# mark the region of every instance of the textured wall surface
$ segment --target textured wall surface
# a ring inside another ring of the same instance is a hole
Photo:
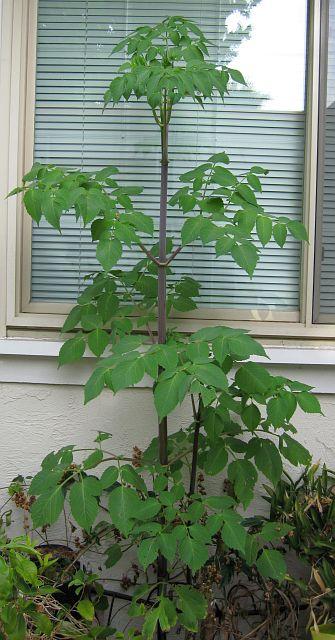
[[[147,389],[134,389],[121,392],[116,396],[106,391],[97,399],[83,407],[83,388],[78,386],[1,383],[0,388],[0,422],[1,428],[0,451],[0,487],[5,484],[18,473],[28,474],[36,471],[43,456],[49,451],[70,443],[75,443],[83,447],[90,446],[97,430],[105,430],[113,433],[112,446],[113,452],[129,454],[135,443],[142,449],[155,433],[155,417],[151,391]],[[319,395],[325,416],[305,415],[297,413],[294,422],[298,428],[300,441],[311,450],[316,460],[320,459],[335,467],[335,395]],[[189,423],[189,408],[186,402],[179,411],[174,413],[170,421],[170,429],[173,431]]]

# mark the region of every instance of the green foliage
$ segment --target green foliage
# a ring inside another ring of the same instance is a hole
[[[238,175],[229,169],[229,157],[222,151],[180,176],[181,187],[171,196],[169,204],[185,216],[176,245],[166,237],[166,260],[161,263],[159,245],[152,240],[156,230],[153,218],[140,210],[141,187],[120,185],[117,179],[118,169],[112,165],[90,173],[36,163],[11,195],[22,194],[27,213],[39,224],[42,218],[60,231],[63,216],[72,210],[83,225],[89,227],[96,250],[97,269],[87,276],[76,304],[64,322],[63,333],[73,332],[60,349],[59,365],[74,363],[84,356],[86,347],[97,357],[97,364],[85,386],[85,403],[95,399],[106,389],[115,393],[140,383],[146,376],[153,381],[153,401],[160,422],[182,403],[193,412],[189,426],[152,444],[134,460],[104,449],[110,434],[98,434],[94,449],[83,459],[71,445],[48,455],[30,485],[30,495],[37,497],[30,508],[34,527],[46,527],[56,523],[64,509],[94,545],[106,540],[105,567],[113,568],[130,548],[135,552],[146,582],[134,594],[128,614],[143,619],[142,638],[152,638],[158,624],[163,633],[179,625],[193,635],[207,614],[209,602],[197,586],[210,561],[230,551],[239,556],[247,570],[281,584],[287,574],[283,554],[274,546],[288,531],[286,523],[268,522],[254,533],[236,509],[251,504],[257,479],[265,475],[275,493],[281,485],[284,458],[296,466],[310,463],[309,453],[294,437],[295,429],[291,421],[297,407],[308,413],[321,413],[320,405],[308,386],[272,374],[252,357],[266,358],[265,349],[244,330],[221,326],[206,327],[188,336],[170,328],[164,345],[157,341],[158,297],[158,272],[164,269],[167,277],[166,300],[167,314],[189,312],[196,308],[201,285],[188,275],[178,279],[173,272],[173,258],[194,242],[213,246],[217,257],[227,255],[252,278],[264,246],[273,241],[282,248],[289,232],[298,241],[308,240],[304,226],[296,220],[268,215],[257,201],[267,170],[257,165]],[[225,96],[231,82],[246,84],[239,71],[214,64],[208,57],[209,42],[197,25],[181,16],[174,16],[153,27],[141,26],[119,43],[113,51],[125,50],[126,59],[105,92],[105,106],[135,97],[147,101],[162,135],[162,162],[166,161],[168,152],[164,142],[174,106],[187,96],[204,107],[206,100]],[[200,470],[211,477],[222,473],[229,480],[231,495],[208,495],[197,475]],[[17,556],[12,569],[35,589],[39,588],[39,574],[34,563]],[[78,575],[73,583],[82,595],[75,611],[89,624],[95,619],[95,606],[83,593],[84,576]],[[125,247],[142,251],[144,257],[130,270],[118,266]],[[5,562],[0,555],[0,600],[12,595]],[[8,635],[9,640],[25,638],[25,618],[18,616],[14,635]],[[159,451],[163,446],[168,462],[162,466]],[[185,584],[176,583],[172,574],[185,577]],[[162,559],[169,569],[161,576]],[[46,620],[39,618],[41,632]],[[191,469],[189,483],[184,480]]]
[[[96,620],[94,603],[86,598],[80,599],[81,588],[78,591],[78,597],[73,605],[79,615],[74,617],[71,608],[62,607],[57,599],[59,591],[59,577],[55,580],[50,577],[55,570],[55,560],[49,553],[42,553],[42,548],[33,543],[29,537],[18,537],[10,540],[3,535],[0,546],[0,635],[6,640],[25,640],[29,637],[63,637],[62,629],[67,628],[67,637],[79,637],[92,638],[96,637],[91,623]],[[100,631],[104,630],[106,636],[113,630],[108,627],[100,627]],[[82,582],[76,578],[73,583],[77,585]],[[41,603],[47,603],[46,607]]]

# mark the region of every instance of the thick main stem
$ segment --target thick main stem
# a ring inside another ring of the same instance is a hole
[[[166,103],[165,101],[163,112],[163,119],[161,131],[161,181],[160,204],[159,248],[159,261],[161,265],[166,262],[166,247],[167,213],[168,181],[168,126],[166,114]],[[158,266],[158,342],[162,344],[166,343],[166,266]],[[168,447],[167,418],[165,417],[159,423],[159,460],[162,465],[167,465],[168,461]],[[161,554],[158,558],[158,580],[164,584],[168,577],[166,560]],[[166,634],[158,624],[157,633],[158,640],[165,640]]]
[[[159,261],[161,264],[166,262],[166,243],[167,221],[168,174],[168,124],[164,121],[161,131],[161,182],[160,205],[159,247]],[[166,343],[166,266],[158,266],[158,342],[162,344]],[[167,456],[167,418],[164,418],[159,425],[159,457],[161,465],[166,465],[168,461]]]

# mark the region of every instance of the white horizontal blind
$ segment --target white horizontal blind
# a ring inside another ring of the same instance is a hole
[[[325,89],[326,93],[323,112],[321,116],[321,126],[323,142],[323,156],[320,160],[322,169],[319,173],[320,181],[319,188],[323,196],[319,201],[322,209],[317,213],[321,216],[321,226],[322,230],[321,237],[316,239],[322,243],[320,254],[320,271],[317,286],[320,298],[316,301],[319,308],[315,319],[320,322],[335,321],[335,0],[329,0],[328,33],[328,47],[326,65]]]
[[[182,15],[195,20],[218,47],[212,53],[221,63],[234,58],[243,39],[241,31],[226,34],[225,21],[234,11],[245,11],[248,5],[257,5],[259,1],[195,0],[145,2],[141,0],[39,0],[35,133],[35,160],[91,170],[113,163],[120,168],[120,182],[145,186],[139,201],[140,210],[157,215],[159,203],[159,132],[146,105],[135,100],[102,113],[102,96],[122,60],[122,53],[110,57],[110,52],[117,41],[139,24],[153,24],[168,15]],[[303,178],[305,116],[303,111],[267,111],[265,95],[235,86],[223,107],[219,100],[207,104],[205,111],[189,102],[176,105],[170,132],[170,194],[179,186],[179,174],[206,160],[213,152],[225,149],[230,156],[232,169],[241,172],[254,164],[261,164],[270,170],[260,200],[267,212],[301,219]],[[202,283],[201,306],[249,309],[265,308],[296,311],[299,301],[300,245],[290,237],[286,247],[281,250],[272,242],[267,246],[252,282],[227,256],[215,261],[212,248],[196,245],[179,253],[175,274],[190,274]],[[61,236],[44,223],[33,229],[32,254],[32,301],[75,301],[84,274],[95,268],[95,251],[88,231],[79,227],[71,214],[63,218],[63,232]],[[169,230],[174,238],[182,223],[181,216],[173,208],[169,213]],[[125,251],[123,263],[129,267],[140,257],[136,249]]]

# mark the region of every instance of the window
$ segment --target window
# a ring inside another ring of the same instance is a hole
[[[328,8],[324,2],[322,21],[322,32],[321,36],[322,50],[320,69],[320,88],[319,133],[318,177],[317,224],[316,229],[317,244],[316,249],[316,272],[314,302],[314,316],[316,322],[335,322],[335,316],[335,0],[329,0]]]
[[[256,0],[231,4],[228,0],[149,3],[145,1],[40,0],[38,14],[35,131],[35,160],[93,170],[99,164],[116,164],[120,169],[120,177],[125,183],[146,185],[138,205],[154,215],[158,200],[159,177],[158,133],[150,112],[144,103],[123,104],[102,114],[102,98],[104,90],[123,59],[109,55],[116,41],[138,25],[158,21],[168,14],[181,13],[197,21],[215,44],[211,52],[219,64],[227,62],[243,70],[250,83],[250,89],[233,88],[223,108],[219,100],[202,109],[189,102],[177,106],[171,128],[171,154],[170,187],[171,195],[178,185],[178,175],[203,161],[216,150],[226,150],[231,158],[232,167],[241,174],[249,165],[260,164],[270,169],[261,200],[268,212],[302,219],[305,125],[305,88],[306,0],[289,1]],[[287,313],[285,319],[295,319],[300,304],[300,246],[291,236],[284,250],[271,243],[263,252],[263,257],[252,282],[228,257],[215,261],[211,248],[196,245],[192,249],[192,266],[187,265],[182,251],[177,264],[177,272],[184,273],[186,268],[202,283],[201,306],[210,309],[223,307],[238,310],[269,309]],[[79,228],[73,216],[66,216],[62,237],[45,224],[32,230],[32,247],[31,301],[36,302],[75,301],[83,276],[94,268],[95,260],[88,230]],[[180,218],[173,209],[170,213],[170,233],[175,236],[181,224]],[[139,258],[139,253],[133,249],[126,254],[125,263],[130,266]],[[281,45],[285,31],[285,56]]]
[[[335,196],[330,181],[332,166],[332,134],[331,105],[334,98],[331,73],[335,0],[217,0],[163,0],[157,3],[136,0],[3,0],[2,57],[2,86],[1,121],[5,123],[0,155],[5,193],[16,185],[33,160],[89,169],[112,162],[120,168],[124,183],[146,185],[140,201],[142,208],[154,214],[157,201],[159,160],[157,129],[149,124],[149,113],[143,103],[123,104],[102,114],[102,95],[121,60],[109,55],[116,41],[137,25],[162,19],[165,15],[180,13],[196,20],[213,41],[212,55],[219,65],[226,62],[242,70],[249,83],[249,89],[233,86],[224,106],[218,102],[208,103],[205,111],[185,102],[177,107],[171,130],[170,193],[178,186],[178,175],[220,148],[229,152],[233,169],[241,172],[251,164],[261,164],[269,169],[261,199],[267,212],[305,220],[310,233],[310,244],[302,249],[291,237],[283,252],[273,244],[267,246],[252,283],[229,259],[214,262],[211,248],[194,245],[190,273],[202,282],[201,308],[179,319],[180,327],[193,328],[222,321],[244,325],[258,335],[289,337],[335,337],[334,309],[335,265],[332,261],[332,238],[331,201]],[[7,332],[58,329],[81,288],[83,275],[94,266],[94,252],[86,229],[80,228],[69,215],[61,237],[46,225],[32,227],[17,197],[2,204],[7,226]],[[170,233],[175,236],[182,222],[174,209],[170,216]],[[181,252],[176,271],[184,273],[187,265]],[[138,257],[133,249],[125,257],[129,268]],[[0,296],[4,288],[5,274],[0,272]],[[316,194],[318,202],[317,229],[314,235],[316,219]]]

